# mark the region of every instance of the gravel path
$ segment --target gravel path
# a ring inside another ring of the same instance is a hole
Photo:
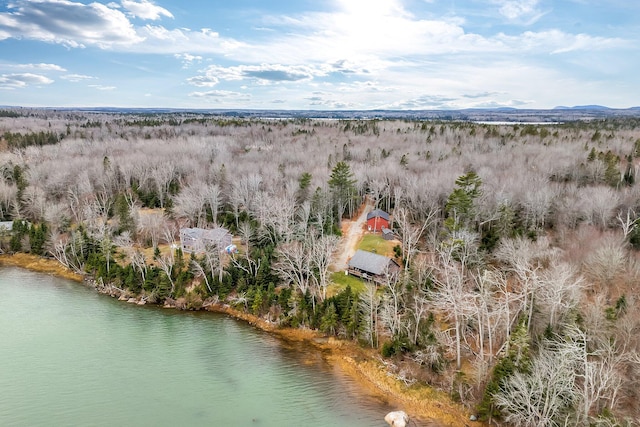
[[[342,225],[343,234],[339,248],[335,255],[333,266],[334,271],[343,271],[347,269],[347,263],[351,256],[355,253],[357,245],[365,231],[366,219],[368,213],[372,211],[373,206],[371,205],[369,200],[367,200],[359,216],[354,220],[343,220]]]

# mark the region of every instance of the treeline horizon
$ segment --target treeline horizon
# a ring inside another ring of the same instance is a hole
[[[630,425],[638,422],[640,326],[638,294],[640,223],[640,118],[618,118],[550,124],[482,124],[463,121],[256,119],[188,114],[111,114],[42,111],[28,116],[0,115],[0,220],[14,221],[14,232],[0,239],[0,249],[54,257],[70,268],[91,274],[111,286],[155,302],[172,300],[194,310],[213,300],[227,303],[284,326],[312,328],[378,349],[397,377],[407,383],[424,382],[442,389],[485,419],[516,425]],[[341,220],[353,215],[365,198],[392,214],[393,225],[400,238],[398,253],[403,272],[380,286],[362,282],[356,287],[335,285],[329,265],[339,244]],[[225,226],[242,239],[242,252],[230,258],[214,247],[194,257],[166,247],[178,239],[178,229],[189,226],[204,227]]]

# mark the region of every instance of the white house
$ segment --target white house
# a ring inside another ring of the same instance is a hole
[[[184,228],[180,230],[180,238],[181,248],[184,253],[202,253],[208,248],[215,247],[219,250],[222,251],[232,243],[232,236],[226,228],[219,227],[214,229],[190,228]]]

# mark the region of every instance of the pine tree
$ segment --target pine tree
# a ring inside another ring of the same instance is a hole
[[[349,214],[353,213],[353,205],[356,195],[356,186],[357,180],[355,180],[349,166],[346,162],[342,161],[337,163],[333,169],[328,183],[331,189],[335,204],[337,208],[338,219],[339,223],[346,209],[349,209]]]
[[[328,334],[334,335],[338,324],[338,316],[336,310],[335,303],[330,303],[326,309],[322,317],[321,322],[321,327],[322,331]]]
[[[312,176],[309,172],[305,172],[301,174],[298,180],[299,186],[298,191],[297,189],[296,199],[299,204],[306,200],[309,196],[309,189],[311,182]]]
[[[465,226],[468,226],[473,217],[474,200],[481,194],[480,189],[482,181],[475,172],[471,171],[466,174],[459,177],[455,182],[457,186],[449,196],[445,207],[448,217],[445,224],[450,231],[455,231]]]

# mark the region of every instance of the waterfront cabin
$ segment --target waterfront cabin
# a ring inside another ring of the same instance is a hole
[[[400,270],[400,265],[393,259],[385,256],[362,250],[358,250],[349,261],[348,266],[348,273],[352,275],[379,283],[386,283],[389,281],[395,281]]]

